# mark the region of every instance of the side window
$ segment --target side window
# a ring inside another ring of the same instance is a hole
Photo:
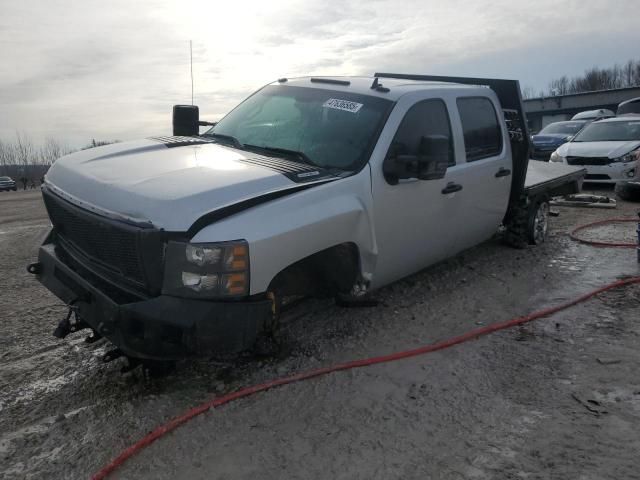
[[[447,145],[444,149],[438,148],[446,159],[448,165],[455,165],[451,130],[449,117],[445,103],[441,100],[435,99],[422,101],[412,106],[405,115],[395,135],[387,154],[387,158],[397,157],[399,155],[411,155],[422,156],[428,153],[433,154],[434,146]]]
[[[485,158],[495,156],[502,152],[502,145],[503,141],[500,126],[493,103],[487,98],[479,97],[471,97],[467,98],[458,98],[457,104],[463,130],[467,163]]]

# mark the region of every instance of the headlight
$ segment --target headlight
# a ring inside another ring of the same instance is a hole
[[[165,259],[165,267],[162,293],[170,295],[197,298],[220,298],[239,297],[247,295],[249,291],[249,257],[248,246],[245,241],[239,241],[207,244],[203,243],[195,244],[171,241],[167,245]]]
[[[627,154],[617,158],[613,159],[613,162],[621,162],[626,163],[640,160],[640,149],[637,149]]]
[[[561,156],[556,150],[551,154],[550,159],[551,162],[562,162],[564,161],[564,157]]]

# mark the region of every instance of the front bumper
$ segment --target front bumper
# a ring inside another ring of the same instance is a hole
[[[531,155],[532,159],[536,160],[549,161],[552,153],[556,150],[557,146],[551,148],[547,148],[543,147],[537,148],[534,146],[532,150],[532,154]]]
[[[128,356],[146,359],[170,360],[184,358],[191,355],[236,353],[251,348],[259,335],[272,321],[272,309],[270,300],[219,302],[214,302],[181,298],[163,295],[152,298],[124,303],[118,303],[83,275],[62,261],[53,243],[46,243],[40,248],[38,257],[39,265],[37,276],[41,283],[67,304],[73,302],[78,314],[94,331],[110,340]]]
[[[614,184],[620,181],[631,180],[637,176],[637,172],[638,166],[636,162],[625,163],[619,162],[613,162],[606,165],[587,165],[583,167],[588,171],[583,181],[593,183]]]

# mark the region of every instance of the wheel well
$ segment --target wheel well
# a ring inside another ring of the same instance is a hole
[[[294,263],[278,273],[270,283],[268,290],[275,292],[280,296],[303,295],[330,295],[349,292],[358,279],[360,272],[360,263],[358,247],[353,243],[343,243],[313,254]]]

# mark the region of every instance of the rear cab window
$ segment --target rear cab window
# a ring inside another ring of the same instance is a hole
[[[466,157],[466,162],[471,162],[487,158],[496,156],[502,153],[503,147],[503,137],[501,128],[495,108],[492,101],[486,97],[462,97],[457,99],[457,105],[463,131]]]

